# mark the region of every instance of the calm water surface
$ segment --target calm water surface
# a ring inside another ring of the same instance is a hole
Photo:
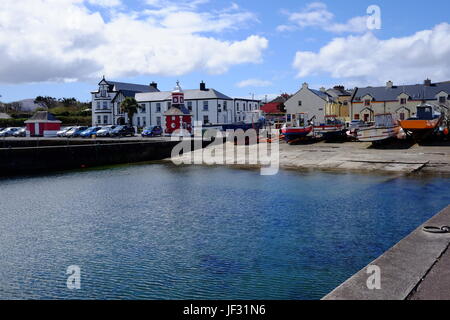
[[[397,178],[367,175],[283,172],[273,177],[261,177],[258,171],[246,171],[223,168],[195,167],[175,167],[169,164],[151,164],[31,177],[0,180],[0,299],[43,299],[66,298],[89,299],[319,299],[393,245],[426,220],[450,203],[450,180],[442,178]],[[81,290],[71,291],[66,288],[66,268],[71,265],[81,266]]]

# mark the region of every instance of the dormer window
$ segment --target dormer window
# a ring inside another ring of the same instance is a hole
[[[441,96],[440,98],[439,96],[439,103],[446,103],[446,97],[445,96]]]
[[[371,104],[371,100],[369,99],[365,99],[364,102],[365,107],[366,106],[370,106]]]
[[[401,98],[400,100],[400,104],[403,105],[405,105],[407,101],[407,99],[405,98]]]

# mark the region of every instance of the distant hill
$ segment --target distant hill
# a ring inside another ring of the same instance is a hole
[[[33,102],[36,99],[25,99],[23,100],[17,101],[15,102],[21,103],[22,107],[22,111],[34,111],[35,109],[41,107]]]

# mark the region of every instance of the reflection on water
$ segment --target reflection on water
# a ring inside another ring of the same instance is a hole
[[[177,167],[167,164],[122,166],[109,169],[0,180],[0,299],[25,298],[42,299],[65,298],[90,299],[318,299],[389,248],[426,220],[450,203],[448,195],[450,191],[449,179],[439,178],[423,179],[344,174],[282,172],[276,176],[260,176],[259,172],[207,167]],[[71,265],[81,266],[81,291],[71,291],[66,288],[66,268]]]

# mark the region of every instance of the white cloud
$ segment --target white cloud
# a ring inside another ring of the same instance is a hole
[[[249,87],[267,87],[272,85],[272,82],[266,80],[256,79],[246,79],[248,80],[244,80],[236,84],[236,86],[240,88]]]
[[[89,79],[105,74],[109,78],[144,75],[169,75],[178,76],[195,71],[203,71],[213,74],[220,74],[226,72],[234,65],[262,62],[264,50],[268,47],[268,40],[260,36],[252,35],[240,40],[229,41],[216,38],[211,34],[235,29],[255,20],[253,14],[242,10],[235,6],[214,12],[200,12],[197,8],[204,0],[183,3],[177,8],[178,2],[169,7],[154,8],[143,12],[122,12],[123,8],[111,12],[107,22],[99,12],[91,11],[86,7],[86,0],[3,0],[0,17],[0,83],[15,83],[53,81],[71,81]],[[96,0],[97,4],[114,5],[113,0]]]
[[[429,77],[434,80],[438,81],[450,79],[450,24],[443,23],[436,26],[431,30],[425,30],[403,38],[393,38],[386,40],[380,40],[370,32],[360,36],[350,36],[343,38],[336,38],[316,52],[301,51],[297,52],[293,65],[298,72],[298,77],[302,77],[325,74],[337,79],[347,79],[349,84],[368,85],[381,84],[391,79],[396,83],[415,83]]]
[[[87,0],[88,3],[94,5],[102,7],[116,7],[122,5],[121,0]]]
[[[362,33],[367,31],[367,16],[354,17],[343,23],[334,22],[335,18],[334,14],[329,11],[327,5],[321,2],[314,2],[307,5],[305,8],[298,12],[291,12],[283,11],[284,14],[288,16],[289,24],[281,25],[277,27],[277,31],[281,32],[286,31],[291,31],[308,27],[316,27],[328,32],[337,33]]]

